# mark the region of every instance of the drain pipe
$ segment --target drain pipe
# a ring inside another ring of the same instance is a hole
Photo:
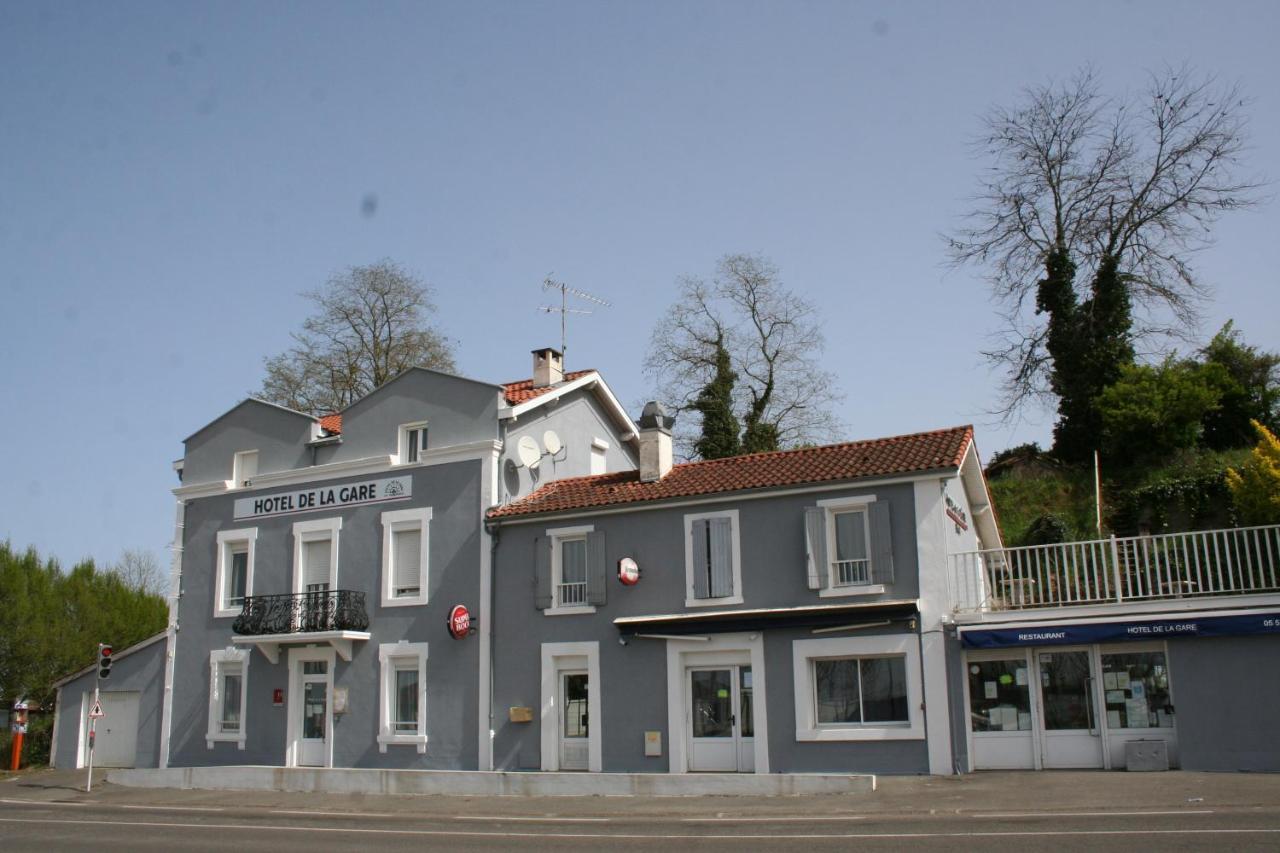
[[[489,681],[488,698],[489,702],[488,713],[490,740],[488,770],[495,770],[494,747],[495,736],[494,695],[496,654],[495,653],[497,586],[497,566],[496,559],[499,536],[500,522],[496,521],[486,522],[490,535],[490,570],[489,607],[489,645],[488,649],[489,661],[488,673]]]

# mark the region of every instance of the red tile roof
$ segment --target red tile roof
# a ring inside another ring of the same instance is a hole
[[[338,413],[324,415],[318,418],[321,428],[331,434],[340,434],[342,430],[342,414]]]
[[[640,483],[638,470],[568,479],[549,483],[528,496],[491,511],[488,516],[498,518],[568,511],[642,502],[795,485],[888,476],[959,467],[973,438],[973,426],[962,426],[929,432],[810,448],[754,454],[675,465],[660,482]]]
[[[556,385],[533,388],[533,378],[513,382],[503,383],[505,400],[512,406],[518,405],[554,390]],[[564,381],[569,382],[595,372],[595,370],[590,369],[564,373]]]

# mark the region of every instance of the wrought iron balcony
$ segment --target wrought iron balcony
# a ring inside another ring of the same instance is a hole
[[[260,595],[246,597],[241,612],[232,624],[235,635],[253,636],[342,631],[365,631],[369,625],[364,593],[350,589],[290,594]]]

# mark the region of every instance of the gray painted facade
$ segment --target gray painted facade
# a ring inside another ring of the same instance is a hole
[[[594,724],[601,740],[602,771],[681,772],[698,767],[672,766],[672,741],[688,734],[671,731],[667,639],[642,637],[643,629],[621,630],[613,622],[616,618],[731,610],[771,609],[912,600],[919,596],[913,488],[912,483],[870,483],[749,497],[732,496],[680,506],[643,506],[603,513],[506,521],[497,526],[496,575],[495,749],[495,769],[552,769],[542,751],[544,733],[537,713],[530,722],[512,722],[509,708],[546,709],[540,649],[546,644],[598,643],[601,719]],[[849,617],[844,621],[870,623],[858,630],[814,634],[810,627],[770,627],[747,633],[761,635],[767,689],[753,701],[766,704],[769,772],[929,773],[924,727],[914,736],[879,740],[803,742],[797,740],[796,674],[793,670],[793,643],[822,637],[846,640],[850,655],[883,639],[906,641],[918,660],[919,622],[901,613],[886,626],[886,616]],[[881,593],[825,598],[808,586],[805,511],[823,501],[860,501],[869,498],[889,508],[894,580]],[[551,549],[552,530],[585,527],[604,539],[605,601],[590,613],[560,615],[535,607],[539,549]],[[741,603],[703,608],[686,606],[686,516],[735,510],[741,562]],[[641,568],[641,581],[626,587],[613,574],[619,559],[630,556]],[[663,754],[645,757],[645,732],[660,732]],[[703,625],[696,634],[718,633],[714,626]]]
[[[56,705],[57,721],[53,760],[58,769],[84,767],[86,746],[85,717],[97,686],[104,695],[115,693],[139,693],[135,760],[133,766],[144,768],[159,766],[161,743],[161,706],[165,641],[160,639],[156,641],[145,641],[133,650],[118,650],[108,680],[97,682],[97,665],[59,685]],[[99,744],[112,736],[108,730],[112,721],[100,721],[98,729]]]

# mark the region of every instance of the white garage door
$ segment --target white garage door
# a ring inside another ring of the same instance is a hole
[[[93,761],[95,767],[133,767],[136,762],[136,753],[140,698],[140,693],[135,691],[108,692],[104,691],[100,695],[105,717],[97,721],[96,738]],[[92,692],[85,697],[86,707],[81,719],[87,717],[88,706],[92,703]],[[82,740],[86,750],[88,746],[87,723],[86,719],[86,733]],[[86,764],[82,759],[81,766]]]

